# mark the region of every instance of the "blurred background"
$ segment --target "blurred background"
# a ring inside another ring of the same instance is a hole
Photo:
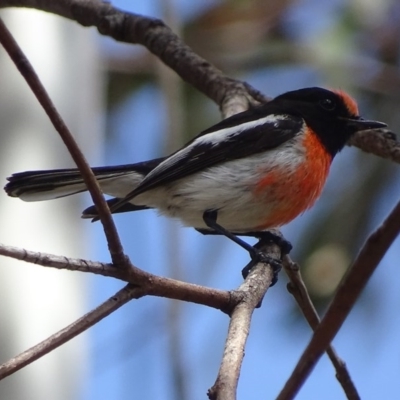
[[[301,1],[263,0],[163,0],[112,1],[114,5],[131,12],[162,18],[197,52],[229,76],[244,80],[271,97],[286,91],[309,86],[345,89],[358,100],[362,117],[385,121],[394,132],[400,131],[400,2],[393,0],[305,0]],[[57,105],[78,139],[92,165],[125,164],[165,155],[220,119],[218,107],[172,73],[142,47],[120,44],[60,18],[25,10],[7,10],[1,13],[32,61]],[[0,398],[27,399],[97,399],[190,400],[204,399],[217,374],[229,320],[224,314],[202,306],[149,297],[128,304],[83,335],[0,383]],[[343,274],[368,236],[400,199],[399,166],[349,147],[336,157],[324,194],[313,209],[283,228],[284,235],[295,246],[291,257],[300,263],[308,289],[322,314]],[[121,282],[64,271],[55,271],[2,259],[0,269],[0,361],[4,361],[73,321],[78,316],[98,305],[123,286]],[[398,239],[387,254],[333,343],[344,360],[363,399],[392,399],[398,396],[400,367],[399,320],[400,281],[396,279],[399,263],[400,243]],[[207,237],[148,211],[115,216],[125,250],[136,266],[157,274],[223,289],[236,288],[241,282],[241,268],[248,262],[248,254],[224,238]],[[277,285],[270,289],[261,308],[255,312],[239,384],[238,399],[276,398],[312,335],[287,289],[283,272]],[[45,203],[25,203],[0,196],[0,242],[29,249],[105,261],[110,260],[101,225],[79,220],[80,211],[91,203],[87,195]],[[0,50],[0,122],[1,180],[15,171],[67,167],[73,164],[47,119],[4,52]],[[345,398],[329,360],[324,356],[296,398],[306,400],[334,400]]]

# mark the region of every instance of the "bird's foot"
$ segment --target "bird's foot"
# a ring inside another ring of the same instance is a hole
[[[254,232],[253,231],[252,236],[256,237],[261,240],[259,241],[267,242],[271,242],[275,244],[280,248],[281,252],[281,259],[286,255],[288,255],[292,249],[293,248],[292,244],[281,236],[270,231],[262,231],[260,232]]]
[[[271,266],[273,273],[273,277],[271,283],[271,287],[277,283],[278,279],[278,275],[282,267],[281,262],[269,256],[253,246],[253,251],[250,252],[251,260],[247,265],[243,268],[242,273],[243,278],[246,279],[252,269],[259,263],[268,264]]]
[[[277,245],[281,250],[281,257],[285,256],[285,255],[289,254],[292,249],[292,244],[281,236],[270,231],[250,231],[248,232],[231,232],[236,236],[241,236],[254,237],[265,242],[271,242]],[[197,231],[204,235],[220,235],[221,233],[208,229],[196,228]]]

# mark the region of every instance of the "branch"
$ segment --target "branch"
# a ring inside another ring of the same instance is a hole
[[[128,285],[98,307],[47,339],[8,361],[0,366],[0,380],[1,380],[28,365],[70,340],[98,322],[125,304],[132,299],[139,298],[143,295],[143,290],[132,285]]]
[[[315,331],[319,325],[320,321],[318,314],[310,298],[306,287],[302,279],[299,266],[291,260],[289,256],[285,256],[283,263],[284,269],[290,280],[287,286],[288,291],[293,295],[311,328]],[[326,351],[336,371],[336,377],[340,383],[346,395],[347,399],[352,400],[360,400],[360,397],[347,369],[345,362],[339,357],[333,347],[330,345]]]
[[[400,232],[400,201],[379,228],[370,235],[362,249],[345,278],[342,282],[333,300],[320,324],[315,331],[311,340],[281,392],[276,400],[284,400],[293,399],[308,376],[322,355],[326,350],[350,312],[360,294],[376,268],[389,248]]]
[[[47,114],[53,125],[59,134],[80,171],[94,203],[99,213],[99,216],[104,229],[112,259],[115,264],[121,266],[129,266],[127,259],[123,252],[122,244],[121,243],[107,204],[103,196],[99,185],[90,167],[72,135],[61,116],[56,109],[49,96],[29,61],[24,54],[8,30],[4,23],[0,17],[0,42],[5,49]]]
[[[396,163],[400,163],[400,143],[396,139],[396,135],[392,132],[385,129],[377,129],[358,132],[353,136],[349,143],[350,146],[356,146],[365,152],[373,154],[392,161]]]
[[[199,286],[156,276],[139,270],[140,276],[135,276],[135,269],[118,269],[109,264],[88,261],[29,251],[11,246],[0,245],[0,254],[31,263],[63,269],[77,270],[85,272],[92,272],[133,282],[99,307],[44,341],[0,366],[0,380],[13,373],[65,343],[80,333],[84,331],[133,298],[138,298],[148,295],[155,295],[188,301],[213,307],[231,314],[231,320],[223,358],[217,380],[210,392],[210,398],[221,400],[236,398],[231,396],[231,392],[235,394],[245,347],[253,311],[262,300],[271,283],[273,274],[270,266],[259,263],[251,272],[244,283],[236,291],[228,292]],[[278,247],[274,245],[260,247],[270,255],[275,256],[279,253]],[[145,274],[147,279],[142,279]],[[138,286],[138,277],[140,282]]]
[[[261,305],[262,300],[270,286],[273,278],[273,270],[269,264],[259,263],[253,268],[243,284],[238,289],[236,292],[241,298],[231,314],[231,318],[230,322],[222,360],[217,378],[212,388],[209,389],[208,396],[210,400],[235,400],[240,371],[245,351],[245,347],[250,328],[251,318],[255,308]],[[280,250],[278,246],[264,243],[261,240],[257,245],[260,249],[273,258],[280,259]]]
[[[53,13],[73,20],[84,26],[95,26],[100,33],[121,42],[143,45],[180,76],[184,80],[206,95],[219,105],[224,115],[228,116],[247,109],[249,105],[267,101],[266,97],[246,83],[226,77],[220,71],[207,61],[199,56],[188,46],[161,20],[122,11],[105,2],[96,0],[0,0],[0,7],[29,7]]]
[[[115,278],[139,287],[143,290],[143,295],[150,295],[191,302],[208,306],[229,313],[237,302],[239,297],[236,291],[231,292],[209,288],[172,279],[162,277],[154,275],[136,268],[124,269],[120,268],[116,268],[111,264],[72,258],[45,253],[31,251],[20,248],[0,244],[0,255],[10,257],[15,259],[42,266],[74,271],[87,272]]]

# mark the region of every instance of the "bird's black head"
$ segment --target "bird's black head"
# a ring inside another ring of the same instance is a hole
[[[342,149],[351,136],[358,131],[387,127],[386,124],[380,122],[364,120],[359,116],[357,104],[353,98],[343,91],[332,91],[316,87],[312,87],[289,92],[282,94],[273,100],[291,114],[301,116],[312,130],[317,134],[325,147],[333,156]]]

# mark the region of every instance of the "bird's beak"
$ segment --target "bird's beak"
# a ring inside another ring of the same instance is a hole
[[[387,127],[387,124],[381,122],[369,120],[364,120],[364,119],[360,117],[357,117],[353,118],[343,118],[346,122],[347,125],[352,128],[356,131],[360,131],[374,129],[383,128]]]

